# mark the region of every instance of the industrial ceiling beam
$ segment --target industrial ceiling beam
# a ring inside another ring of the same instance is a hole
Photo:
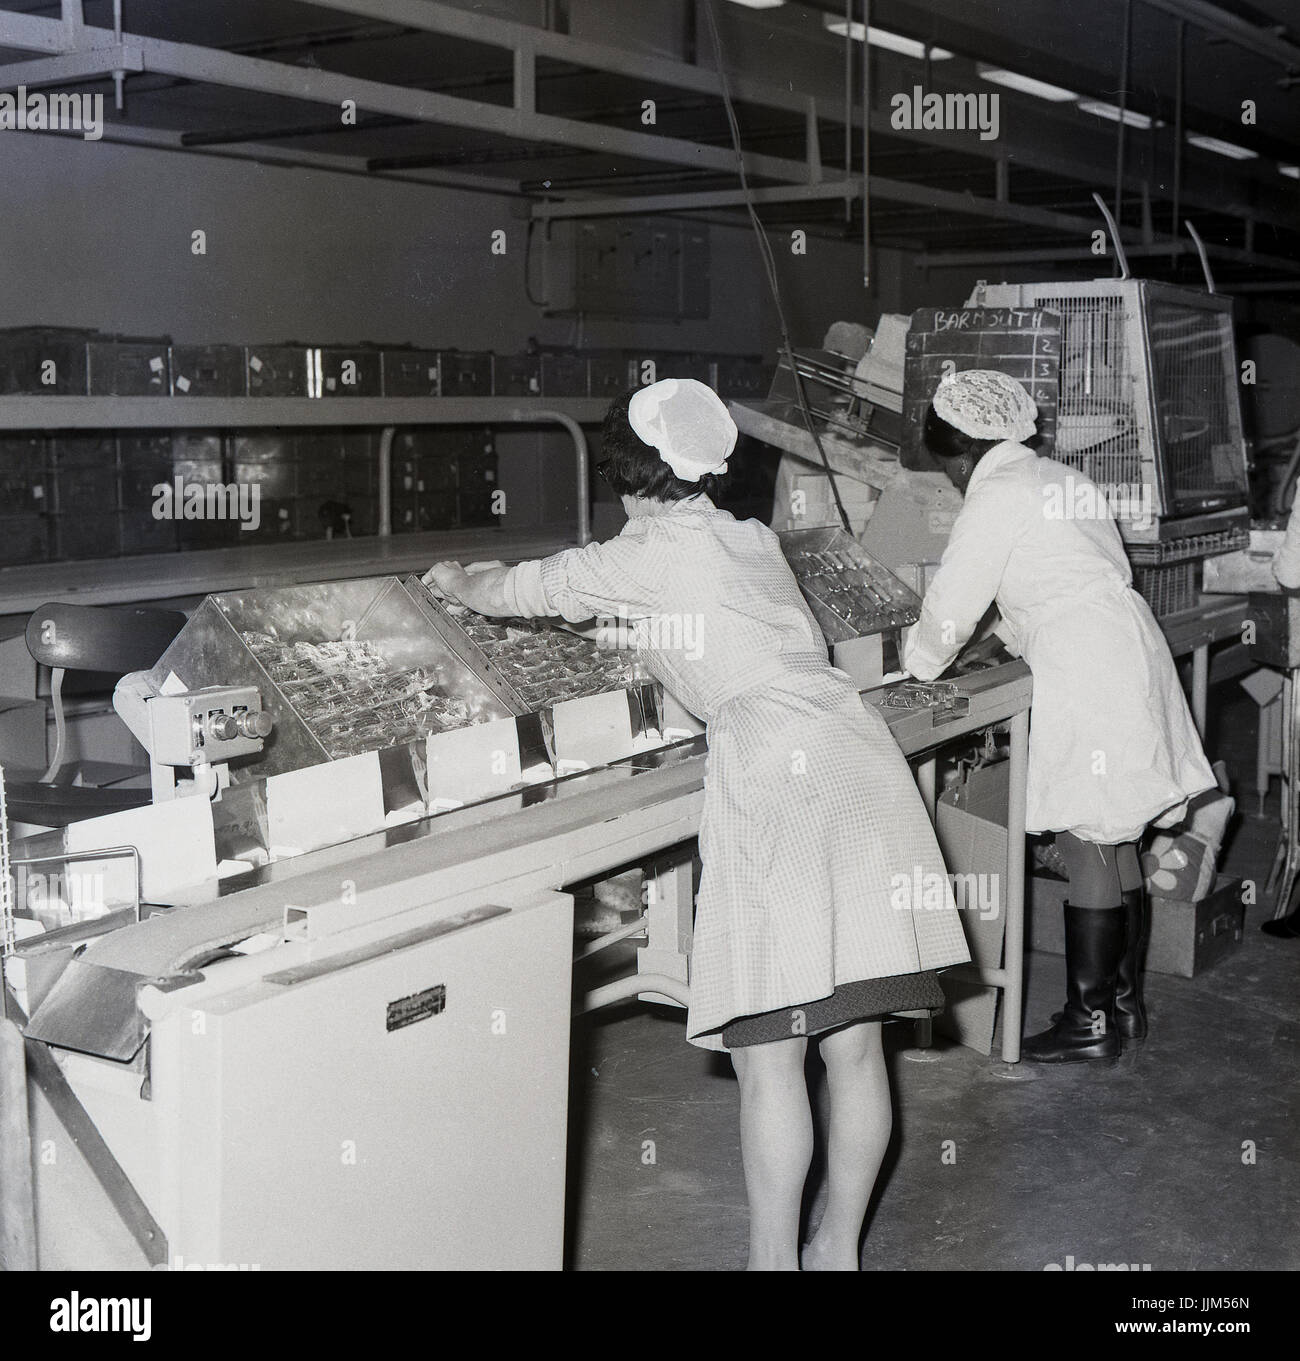
[[[0,90],[10,90],[20,85],[31,87],[66,84],[93,78],[101,78],[117,70],[139,72],[143,70],[143,58],[135,45],[124,42],[107,48],[70,52],[66,54],[0,66]]]
[[[924,251],[912,262],[919,268],[934,268],[977,265],[1013,265],[1090,259],[1100,264],[1101,260],[1086,248],[1063,246],[997,252],[981,251]],[[1300,261],[1206,241],[1206,252],[1218,259],[1260,267],[1274,268],[1290,274],[1300,274]],[[1174,238],[1147,244],[1125,246],[1125,255],[1130,258],[1160,257],[1196,255],[1193,244]]]
[[[626,76],[644,83],[657,83],[721,96],[720,82],[715,71],[685,62],[585,40],[429,0],[307,0],[311,5],[481,44],[513,50],[526,43],[537,56],[603,72]],[[803,113],[809,97],[769,82],[728,75],[733,95],[741,100]]]
[[[935,209],[949,214],[974,216],[1069,233],[1079,240],[1085,240],[1098,228],[1098,221],[996,199],[991,199],[873,175],[869,180],[873,199]],[[717,190],[535,203],[530,214],[536,220],[548,220],[705,211],[745,205],[743,190]],[[1031,251],[923,253],[916,263],[922,266],[962,265],[1084,259],[1098,260],[1087,246],[1060,246]],[[857,177],[825,184],[780,186],[751,191],[756,205],[857,197],[862,183]],[[1280,269],[1290,273],[1300,272],[1300,262],[1207,242],[1207,249],[1217,258]],[[1190,253],[1194,249],[1187,243],[1172,237],[1158,243],[1125,247],[1129,257]]]
[[[547,141],[595,152],[723,171],[734,171],[737,162],[733,150],[653,134],[630,131],[368,80],[315,68],[300,67],[152,37],[133,36],[131,42],[142,54],[145,70],[200,82],[342,108],[347,100],[367,111],[531,141]],[[57,39],[67,31],[60,22],[0,11],[0,45],[40,50],[57,50]],[[809,177],[806,163],[749,152],[744,159],[751,175],[798,182]],[[113,31],[87,27],[82,31],[89,47],[110,45]]]
[[[1185,20],[1197,28],[1282,65],[1290,70],[1300,69],[1300,47],[1275,33],[1232,14],[1205,0],[1141,0],[1146,6]]]
[[[70,27],[58,21],[0,11],[0,45],[64,55],[70,42],[89,73],[99,61],[106,76],[114,69],[146,70],[174,77],[334,105],[349,97],[370,111],[412,121],[473,128],[527,141],[546,141],[583,150],[731,174],[736,167],[731,149],[544,115],[529,110],[529,82],[535,83],[535,59],[541,57],[719,96],[718,74],[689,64],[592,43],[423,0],[311,0],[318,6],[480,43],[504,46],[515,54],[519,107],[509,108],[201,47],[130,36],[114,47],[112,30]],[[1010,155],[1017,163],[1087,181],[1100,175],[1087,159],[1072,166],[1038,147],[1001,144],[996,149],[968,139],[958,147],[953,134],[925,133],[908,139],[984,157]],[[815,149],[817,110],[813,97],[742,78],[732,82],[739,96],[754,103],[804,113],[809,148]],[[752,175],[806,185],[817,173],[816,163],[750,153],[745,159]],[[1189,205],[1239,213],[1240,205],[1201,193],[1185,193]],[[885,114],[872,115],[872,128],[891,134]],[[1033,222],[1011,203],[1006,220]],[[1261,221],[1278,222],[1276,213],[1254,208]],[[956,195],[951,209],[960,212],[972,200]],[[831,197],[843,196],[842,180],[827,186]],[[23,62],[8,68],[19,77]],[[1039,219],[1034,225],[1059,225]]]
[[[1195,27],[1251,52],[1289,66],[1300,64],[1300,47],[1271,30],[1252,23],[1228,12],[1208,0],[1138,0],[1148,7],[1185,19]],[[843,17],[843,0],[801,0],[805,7],[839,18]],[[891,22],[888,26],[917,40],[952,46],[933,33],[923,34],[914,23],[905,23],[900,27]],[[992,60],[996,54],[990,51],[984,54]]]
[[[869,180],[872,197],[964,215],[986,217],[1075,234],[1084,239],[1097,228],[1098,222],[1031,206],[945,190],[916,183],[872,175]],[[746,197],[740,189],[669,194],[596,198],[534,204],[531,215],[536,219],[620,216],[744,205]],[[820,199],[835,199],[862,194],[860,176],[813,185],[794,185],[752,190],[754,200],[757,204]]]
[[[531,216],[537,220],[582,219],[601,217],[671,213],[744,206],[748,198],[743,190],[688,191],[665,194],[634,195],[543,201],[533,205]],[[752,190],[749,196],[756,205],[856,197],[861,191],[860,177],[813,184],[766,187]]]
[[[599,71],[721,97],[721,84],[715,71],[686,62],[592,42],[428,0],[308,0],[317,7],[507,49],[522,43],[531,45],[537,56]],[[1020,139],[1003,132],[997,143],[970,140],[960,133],[931,130],[910,130],[906,140],[990,159],[1006,158],[1030,168],[1079,178],[1083,183],[1096,183],[1113,168],[1112,142],[1096,139],[1097,155],[1064,157],[1060,152],[1046,151],[1031,137]],[[861,104],[854,98],[845,112],[830,109],[830,99],[817,100],[811,93],[728,73],[733,96],[745,102],[799,113],[843,126],[845,117],[861,123]],[[1194,185],[1184,186],[1187,204],[1202,208],[1245,213],[1246,203],[1224,205],[1221,188],[1199,192]],[[870,133],[898,137],[888,110],[871,112]],[[1124,192],[1141,193],[1141,181],[1149,172],[1135,161],[1124,181]],[[1285,227],[1294,219],[1290,209],[1261,212],[1257,205],[1253,210],[1263,219]],[[843,15],[843,0],[816,7]],[[771,177],[806,181],[808,175]]]
[[[452,170],[374,170],[364,157],[351,157],[251,143],[189,146],[181,134],[167,130],[106,123],[103,142],[150,150],[246,161],[287,169],[305,169],[385,181],[510,197],[528,197],[518,180],[501,176],[478,175]],[[6,135],[38,137],[69,136],[80,143],[81,133],[15,132]]]

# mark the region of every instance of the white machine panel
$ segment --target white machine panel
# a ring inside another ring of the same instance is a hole
[[[509,910],[487,908],[466,924],[432,920],[401,935],[260,979],[193,1009],[183,1005],[155,1025],[152,1039],[153,1103],[164,1130],[161,1217],[174,1261],[280,1269],[559,1269],[562,1257],[573,900],[547,892]]]

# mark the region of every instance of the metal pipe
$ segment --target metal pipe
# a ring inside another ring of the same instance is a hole
[[[536,418],[555,420],[566,428],[574,442],[575,449],[577,506],[577,536],[579,547],[591,542],[589,470],[589,452],[585,434],[576,420],[559,411],[549,409],[533,413]]]
[[[392,533],[391,506],[391,486],[392,446],[395,433],[395,426],[387,426],[382,430],[378,458],[378,476],[379,480],[378,497],[378,537],[389,537]]]
[[[128,857],[132,860],[134,883],[132,910],[137,923],[141,920],[142,902],[142,869],[139,848],[132,844],[75,851],[67,851],[57,854],[34,857],[12,857],[11,865],[27,866],[54,863],[68,864],[80,861],[97,861],[103,859]]]
[[[852,175],[852,139],[853,47],[851,35],[853,0],[845,0],[844,67],[844,176],[847,181]],[[847,191],[844,198],[844,212],[846,225],[852,222],[852,203]]]
[[[125,70],[118,68],[113,71],[115,110],[120,113],[124,108],[124,90]],[[123,0],[113,0],[113,21],[115,40],[120,47],[122,34],[122,23],[123,17],[122,6]]]
[[[23,1036],[17,1026],[6,1018],[0,1018],[0,1251],[6,1271],[36,1271],[38,1266],[28,1085]]]
[[[1130,73],[1132,13],[1132,0],[1125,0],[1125,4],[1121,58],[1116,150],[1116,171],[1114,205],[1114,216],[1116,221],[1122,220],[1124,163],[1125,153],[1127,102]]]
[[[1183,163],[1183,124],[1185,93],[1185,42],[1186,22],[1180,18],[1177,25],[1175,73],[1175,104],[1174,155],[1171,224],[1170,231],[1174,239],[1178,236]]]
[[[1191,221],[1187,219],[1184,224],[1195,245],[1200,261],[1206,283],[1207,291],[1211,294],[1215,294],[1215,285],[1204,243],[1200,235]]]
[[[870,63],[869,25],[870,15],[870,0],[862,0],[863,47],[862,56],[862,153],[861,160],[863,227],[863,289],[869,289],[871,281],[870,187]]]
[[[1023,1009],[1024,923],[1025,886],[1024,874],[1029,734],[1029,711],[1027,707],[1012,717],[1009,725],[1010,745],[1007,831],[1008,839],[1007,878],[1005,898],[1005,956],[1007,977],[1003,987],[1003,1060],[1008,1063],[1019,1063]]]
[[[635,921],[603,935],[588,944],[575,954],[575,960],[587,958],[624,940],[639,934],[644,935],[647,928],[647,920],[644,914]]]
[[[682,981],[663,974],[646,973],[633,975],[595,989],[586,994],[582,1004],[578,1009],[579,1015],[647,993],[661,994],[684,1006],[689,1006],[690,994],[689,986]]]
[[[820,183],[822,179],[822,166],[816,100],[815,96],[809,96],[805,116],[805,156],[808,166],[808,183]]]
[[[1124,248],[1119,236],[1118,224],[1107,208],[1104,201],[1099,193],[1093,192],[1093,199],[1108,224],[1111,233],[1116,259],[1120,269],[1122,279],[1127,279],[1131,276]]]

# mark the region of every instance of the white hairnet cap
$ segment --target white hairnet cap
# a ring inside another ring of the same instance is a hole
[[[726,473],[727,460],[737,441],[737,428],[725,404],[711,388],[697,380],[668,378],[639,389],[630,400],[629,421],[633,430],[643,442],[655,448],[677,478],[687,482],[695,482],[705,475]]]
[[[937,387],[933,400],[934,411],[945,421],[972,438],[1023,441],[1035,434],[1038,408],[1021,383],[1004,373],[993,370],[967,370],[946,376]]]

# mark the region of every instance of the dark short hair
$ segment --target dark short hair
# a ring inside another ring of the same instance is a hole
[[[605,473],[606,480],[618,495],[630,495],[667,502],[680,501],[702,493],[714,500],[725,486],[725,475],[706,474],[697,481],[689,482],[678,478],[656,449],[642,441],[629,424],[629,402],[639,389],[631,388],[615,400],[607,411],[601,432],[601,459],[608,464]]]
[[[969,458],[973,466],[991,449],[1004,441],[1000,439],[971,437],[940,417],[932,405],[927,408],[923,434],[925,448],[941,461]]]

